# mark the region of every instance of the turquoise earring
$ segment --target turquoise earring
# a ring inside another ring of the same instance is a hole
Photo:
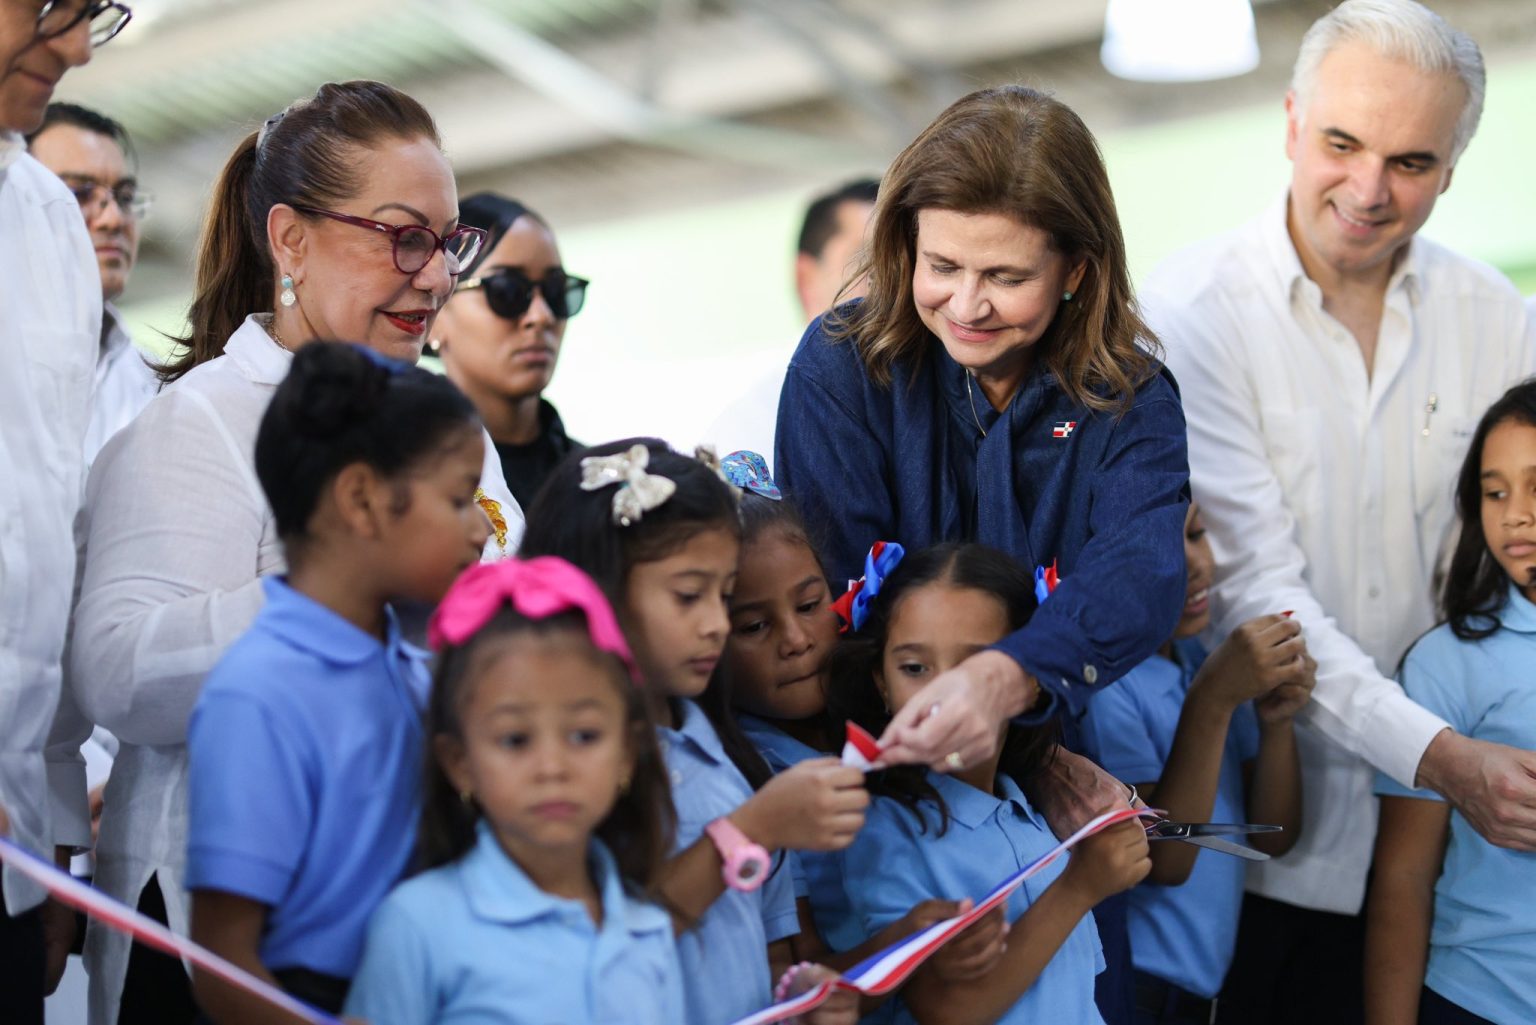
[[[290,308],[295,305],[297,300],[294,290],[294,283],[293,279],[290,275],[284,274],[280,280],[282,290],[279,297],[281,305],[286,308]]]
[[[1073,298],[1074,293],[1070,291],[1064,291],[1062,298],[1064,302],[1071,302]]]

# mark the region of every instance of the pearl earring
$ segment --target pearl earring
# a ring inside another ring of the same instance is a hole
[[[296,304],[297,298],[294,289],[294,280],[290,275],[284,274],[280,280],[282,288],[279,299],[282,306],[286,308],[290,308]]]
[[[1072,302],[1074,293],[1070,291],[1064,291],[1062,298],[1064,302]]]

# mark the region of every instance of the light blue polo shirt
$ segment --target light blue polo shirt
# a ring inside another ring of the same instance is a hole
[[[980,898],[1009,876],[1058,844],[1043,818],[1033,811],[1017,784],[1007,776],[998,776],[1000,799],[946,775],[929,772],[926,777],[947,803],[951,816],[947,832],[938,836],[938,808],[925,801],[921,826],[916,812],[887,796],[873,800],[864,827],[844,854],[846,887],[851,908],[859,917],[867,937],[904,916],[913,906],[927,899]],[[1035,982],[998,1021],[1007,1025],[1103,1025],[1094,1001],[1095,976],[1105,968],[1097,930],[1089,913],[1074,928]],[[1062,872],[1067,860],[1061,857],[1023,884],[1007,901],[1006,920],[1014,923]],[[898,993],[892,1020],[907,1025],[915,1021]]]
[[[858,946],[866,937],[862,926],[849,907],[843,880],[843,860],[838,852],[801,851],[792,853],[791,866],[794,871],[796,896],[808,898],[817,928],[828,947],[835,952],[843,952]],[[767,721],[747,714],[737,714],[738,721],[746,734],[776,774],[804,761],[827,756],[790,736]]]
[[[457,862],[429,871],[396,887],[376,913],[369,929],[365,952],[344,1011],[375,1025],[578,1025],[675,1025],[684,1018],[682,980],[669,914],[626,894],[610,851],[594,838],[588,860],[601,896],[604,920],[597,926],[583,903],[541,892],[503,849],[482,821],[476,846]]]
[[[208,676],[190,721],[188,888],[222,891],[260,902],[270,909],[258,956],[269,969],[302,968],[346,979],[354,974],[369,917],[408,866],[417,827],[423,741],[422,713],[430,684],[425,653],[404,642],[391,612],[385,643],[272,576],[264,579],[265,604],[248,631],[232,645]]]
[[[1488,844],[1454,808],[1442,873],[1436,885],[1426,985],[1462,1008],[1501,1025],[1536,1022],[1536,854],[1508,850]],[[1443,718],[1463,736],[1536,751],[1536,607],[1513,585],[1506,608],[1500,614],[1503,628],[1481,641],[1461,641],[1446,623],[1421,638],[1409,652],[1398,676],[1410,698]],[[1378,795],[1443,800],[1434,791],[1406,789],[1386,776],[1377,776]]]
[[[1144,882],[1130,891],[1128,916],[1133,966],[1205,998],[1218,994],[1233,956],[1244,887],[1246,862],[1232,856],[1201,850],[1186,883],[1172,888]],[[1091,696],[1080,724],[1084,753],[1120,780],[1130,783],[1159,781],[1169,757],[1185,697],[1206,652],[1194,638],[1175,642],[1176,663],[1156,654]],[[1242,763],[1257,757],[1260,727],[1251,702],[1235,710],[1224,746],[1211,822],[1245,822]]]
[[[725,1025],[771,1004],[772,990],[766,945],[799,932],[792,871],[782,857],[775,857],[775,873],[756,891],[727,890],[704,914],[698,924],[678,937],[678,951],[684,970],[688,1025]],[[703,711],[692,701],[681,701],[681,729],[658,727],[657,734],[668,771],[678,822],[676,850],[681,851],[697,841],[708,823],[734,811],[754,795],[751,786],[725,753],[716,732]]]

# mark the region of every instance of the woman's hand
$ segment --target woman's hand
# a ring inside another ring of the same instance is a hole
[[[831,851],[848,847],[862,827],[869,802],[862,770],[842,765],[836,758],[829,757],[806,760],[776,775],[729,818],[748,837],[766,848]]]
[[[999,726],[1033,705],[1040,687],[1012,658],[996,650],[981,651],[935,678],[905,702],[879,740],[883,750],[876,767],[913,763],[925,764],[937,772],[955,772],[991,757],[999,742]]]
[[[1127,786],[1088,758],[1058,747],[1047,768],[1032,778],[1025,792],[1030,802],[1044,817],[1057,839],[1066,839],[1097,815],[1127,807],[1131,791]]]
[[[1106,898],[1130,888],[1144,879],[1151,870],[1149,847],[1144,825],[1140,820],[1130,820],[1105,829],[1080,841],[1071,853],[1069,862],[1059,881],[1073,887],[1090,909]]]

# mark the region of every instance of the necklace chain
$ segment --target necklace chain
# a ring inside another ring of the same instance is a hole
[[[267,332],[279,347],[291,354],[293,350],[284,342],[278,330],[275,315],[274,315],[267,325]]]
[[[970,408],[974,419],[983,439],[987,438],[987,431],[982,425],[977,412],[974,397],[972,382],[973,373],[967,369],[965,372],[965,378]]]

